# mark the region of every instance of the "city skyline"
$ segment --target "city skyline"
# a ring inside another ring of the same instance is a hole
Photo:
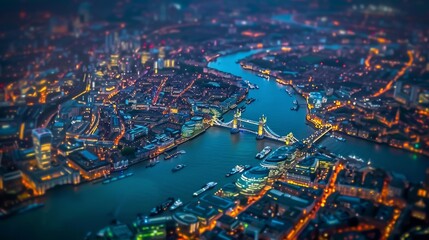
[[[424,239],[428,237],[429,215],[429,29],[426,1],[390,0],[376,2],[363,0],[335,0],[247,1],[205,0],[201,1],[139,0],[102,1],[67,0],[63,2],[22,0],[2,3],[0,32],[0,239],[338,239],[351,238],[374,239]]]

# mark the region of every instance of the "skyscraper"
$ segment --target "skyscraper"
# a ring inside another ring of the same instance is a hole
[[[150,59],[150,53],[147,51],[143,51],[142,54],[141,59],[141,63],[144,64]]]
[[[159,49],[158,58],[160,59],[164,59],[165,57],[165,48],[164,47],[160,47]]]
[[[32,130],[32,135],[35,153],[36,158],[37,162],[37,166],[41,169],[49,169],[51,165],[50,166],[51,156],[51,144],[53,135],[52,134],[50,130],[45,128],[38,128]]]

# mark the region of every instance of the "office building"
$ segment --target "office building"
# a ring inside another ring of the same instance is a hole
[[[32,131],[32,135],[34,147],[35,155],[37,163],[38,168],[43,169],[49,169],[51,165],[51,152],[52,136],[53,138],[51,131],[45,128],[38,128],[33,130]]]
[[[248,171],[244,172],[238,180],[237,179],[236,185],[240,191],[241,194],[246,195],[257,195],[264,188],[268,178],[269,172],[270,171],[266,168],[258,166],[254,167]]]

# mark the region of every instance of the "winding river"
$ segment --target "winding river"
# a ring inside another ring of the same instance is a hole
[[[234,180],[237,176],[227,178],[223,176],[236,164],[248,164],[255,165],[259,163],[253,156],[266,145],[278,146],[282,144],[266,140],[256,141],[254,135],[245,133],[231,135],[227,129],[213,127],[197,138],[180,146],[187,153],[171,160],[163,161],[154,168],[145,168],[144,164],[133,167],[134,176],[109,184],[85,184],[78,186],[64,186],[50,190],[44,197],[45,207],[0,221],[0,239],[82,239],[88,231],[97,231],[114,219],[130,224],[138,213],[148,213],[150,209],[170,196],[181,198],[184,202],[192,200],[192,193],[209,181],[218,181],[218,187]],[[284,87],[271,80],[267,80],[241,68],[237,61],[255,53],[255,50],[223,56],[208,65],[212,68],[239,76],[259,86],[259,90],[250,90],[249,97],[256,97],[256,101],[249,105],[243,114],[245,118],[256,120],[264,113],[267,118],[268,127],[282,135],[292,132],[300,140],[315,131],[305,123],[305,107],[296,112],[290,110],[294,96],[290,96],[284,91]],[[425,170],[429,165],[429,159],[422,156],[355,138],[346,137],[347,142],[339,142],[331,138],[322,139],[321,143],[329,149],[343,155],[355,154],[365,159],[370,159],[374,166],[378,166],[388,170],[400,172],[406,175],[410,180],[419,181],[424,178]],[[178,162],[188,165],[182,170],[173,174],[171,170]],[[232,119],[232,113],[227,113],[224,120]]]

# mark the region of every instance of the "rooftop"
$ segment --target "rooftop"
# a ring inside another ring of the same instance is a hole
[[[37,128],[32,130],[32,134],[38,137],[46,135],[48,135],[52,136],[52,134],[50,130],[46,128]]]
[[[109,162],[99,160],[97,156],[90,152],[86,150],[81,150],[83,151],[75,152],[73,153],[68,156],[69,159],[81,167],[81,168],[87,170],[85,171],[90,171],[101,167],[109,165]]]

